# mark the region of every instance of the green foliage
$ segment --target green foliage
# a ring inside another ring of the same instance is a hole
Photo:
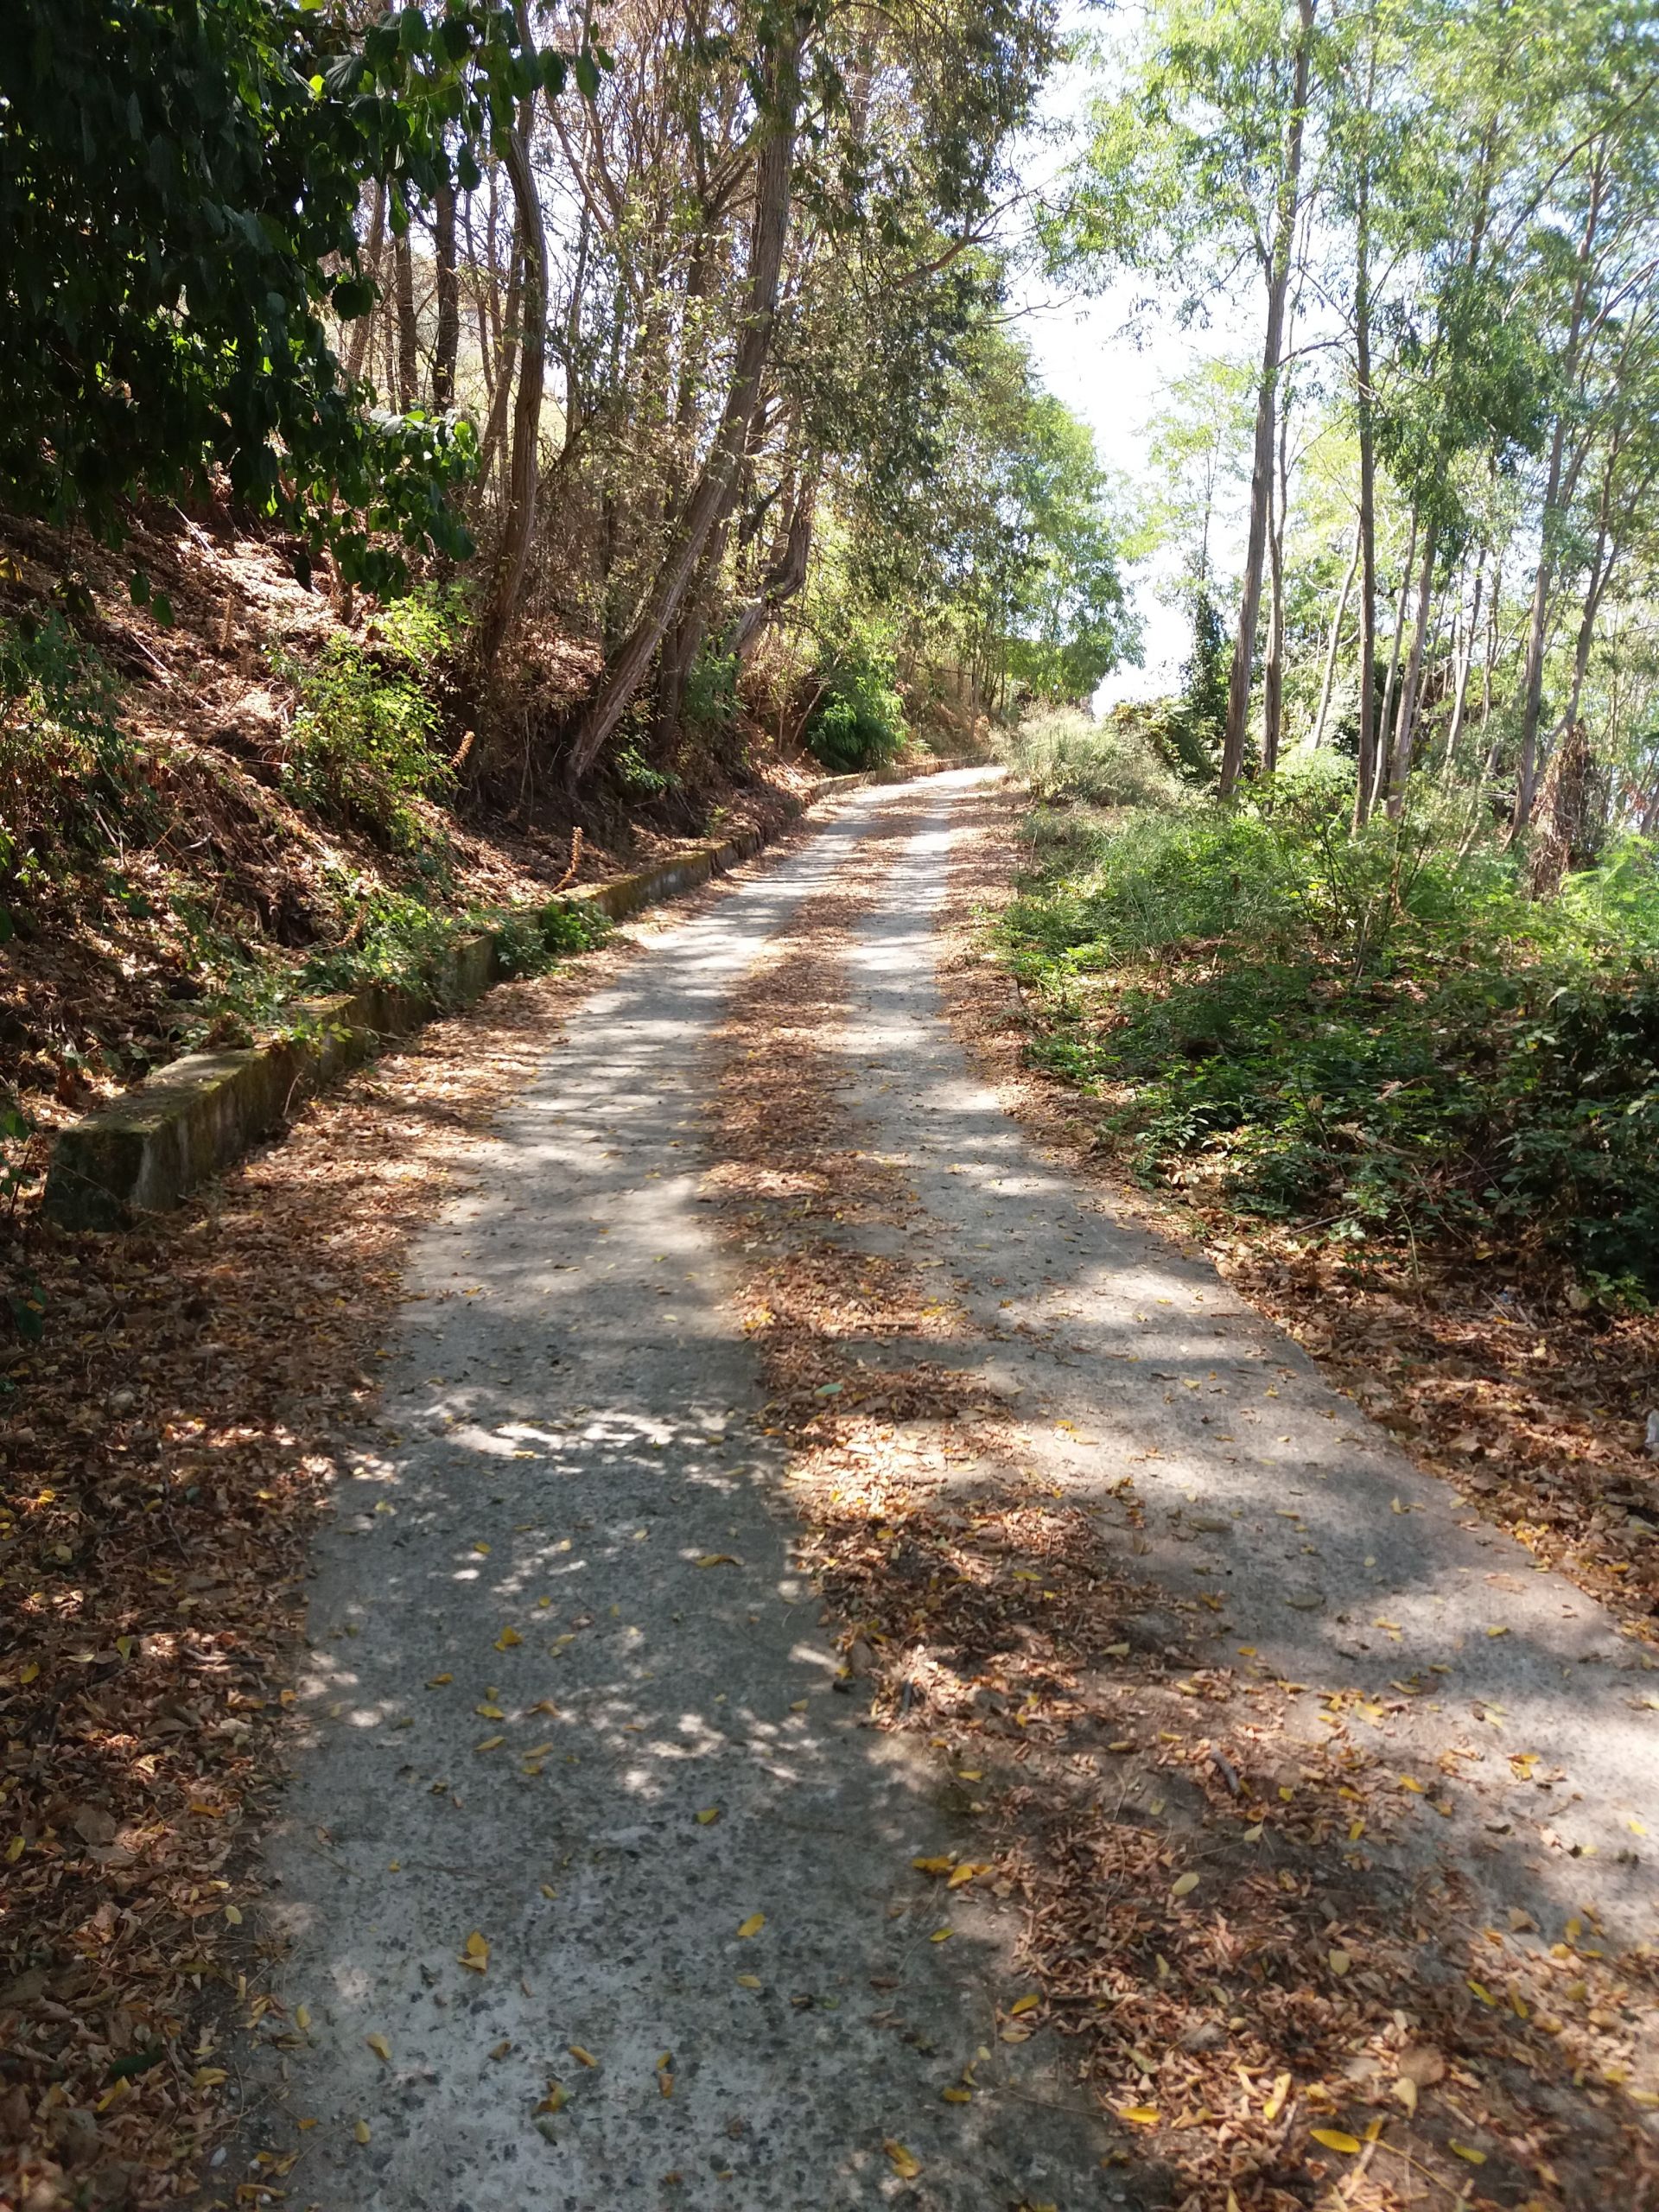
[[[1376,824],[1351,840],[1342,828],[1344,790],[1332,778],[1302,788],[1283,782],[1249,809],[1140,815],[1060,854],[1006,916],[1002,937],[1013,966],[1044,1003],[1048,1031],[1035,1056],[1109,1102],[1102,1131],[1146,1180],[1174,1183],[1235,1210],[1285,1220],[1355,1251],[1434,1242],[1483,1251],[1491,1243],[1568,1256],[1594,1287],[1645,1297],[1659,1294],[1659,860],[1652,846],[1630,850],[1611,877],[1578,880],[1561,900],[1541,906],[1522,897],[1509,862],[1481,851],[1464,860],[1433,831]]]
[[[439,663],[453,651],[465,617],[461,594],[425,589],[388,608],[371,640],[344,631],[331,633],[315,659],[305,660],[280,649],[271,656],[274,671],[294,686],[298,699],[283,772],[291,796],[339,825],[360,830],[391,850],[409,852],[421,844],[429,832],[411,799],[442,795],[452,786],[452,771],[435,747],[440,716],[431,692]]]
[[[1218,605],[1207,585],[1200,581],[1192,594],[1193,645],[1184,671],[1181,693],[1165,717],[1160,738],[1169,765],[1189,784],[1210,789],[1218,781],[1228,695],[1231,647]]]
[[[902,701],[894,687],[892,664],[865,638],[855,637],[817,671],[821,694],[806,725],[805,740],[815,757],[832,773],[860,772],[883,765],[899,753],[907,735]]]
[[[59,851],[109,839],[102,810],[127,810],[139,799],[138,759],[117,720],[118,687],[106,665],[54,614],[42,622],[0,620],[0,882],[26,882]],[[0,908],[0,938],[10,933]]]
[[[1104,807],[1155,806],[1173,801],[1178,787],[1159,758],[1135,710],[1119,709],[1099,723],[1077,708],[1048,707],[1030,710],[1017,725],[999,734],[994,748],[1034,799],[1043,805],[1083,804]]]
[[[104,536],[118,535],[123,501],[138,493],[178,497],[222,466],[239,501],[333,550],[344,574],[379,590],[399,581],[403,563],[379,538],[463,554],[468,541],[444,495],[474,453],[471,429],[440,422],[364,415],[326,340],[323,315],[361,315],[374,295],[360,268],[355,225],[363,181],[389,179],[393,232],[407,230],[411,205],[450,175],[450,146],[463,184],[477,178],[474,142],[499,139],[532,82],[511,11],[472,0],[447,0],[439,18],[409,7],[357,35],[342,10],[304,0],[8,0],[0,29],[0,504],[64,522],[82,517]]]

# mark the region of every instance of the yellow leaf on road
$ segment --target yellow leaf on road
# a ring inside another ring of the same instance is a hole
[[[519,1645],[523,1640],[519,1633],[510,1626],[504,1628],[495,1643],[494,1648],[503,1651]]]
[[[453,1675],[449,1673],[442,1673],[428,1679],[426,1686],[431,1688],[444,1686],[453,1681]]]
[[[896,2174],[902,2179],[912,2179],[919,2176],[922,2171],[921,2164],[904,2145],[892,2139],[884,2141],[884,2150]]]
[[[1481,2165],[1486,2162],[1486,2153],[1452,2139],[1447,2146],[1453,2153],[1471,2164]]]
[[[462,1953],[459,1956],[459,1962],[481,1974],[486,1971],[490,1956],[490,1945],[479,1931],[473,1931],[466,1940]]]
[[[914,1869],[931,1876],[943,1876],[950,1872],[955,1863],[950,1856],[915,1857],[912,1862]]]
[[[1010,2009],[1013,2016],[1018,2017],[1035,2010],[1042,2003],[1039,1994],[1033,1993],[1024,1995],[1015,2001]]]
[[[1264,2108],[1263,2117],[1268,2123],[1277,2118],[1283,2107],[1292,2085],[1292,2076],[1287,2073],[1282,2073],[1276,2077]]]
[[[757,1912],[750,1916],[738,1926],[736,1932],[738,1938],[746,1940],[751,1938],[760,1932],[766,1923],[765,1913]]]
[[[942,2100],[956,2104],[965,2104],[972,2101],[972,2091],[965,2088],[949,2085],[941,2091]]]
[[[740,1563],[734,1555],[723,1553],[711,1553],[699,1555],[694,1563],[697,1568],[705,1569],[728,1564],[735,1565]]]
[[[582,2046],[572,2044],[568,2047],[570,2054],[580,2064],[591,2069],[597,2068],[599,2063],[594,2056]]]
[[[988,1863],[963,1862],[958,1864],[948,1877],[946,1887],[952,1890],[962,1887],[979,1875],[990,1871]]]
[[[1312,2139],[1327,2149],[1349,2155],[1357,2154],[1362,2147],[1358,2139],[1344,2132],[1333,2129],[1316,2128],[1310,2131]]]
[[[365,2145],[371,2140],[371,2132],[369,2124],[360,2117],[356,2122],[353,2130],[354,2139],[360,2145]]]
[[[1180,1898],[1191,1894],[1198,1886],[1200,1878],[1196,1872],[1189,1872],[1180,1876],[1172,1885],[1170,1894],[1173,1898]]]
[[[1140,2126],[1151,2126],[1158,2124],[1160,2116],[1156,2108],[1147,2106],[1134,2106],[1121,2110],[1118,2116],[1122,2119]]]
[[[384,2034],[377,2031],[367,2036],[365,2039],[368,2047],[384,2062],[390,2063],[391,2056],[391,2048],[387,2038]]]
[[[1351,1955],[1344,1949],[1338,1948],[1331,1950],[1328,1955],[1328,1964],[1332,1974],[1340,1978],[1348,1973],[1351,1965]]]
[[[711,1824],[720,1817],[718,1808],[709,1808],[697,1812],[695,1816],[698,1824],[706,1826]]]

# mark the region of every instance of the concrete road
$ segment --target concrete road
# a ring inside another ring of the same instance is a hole
[[[1403,1760],[1466,1736],[1472,1702],[1500,1703],[1525,1746],[1567,1771],[1552,1802],[1557,1828],[1594,1858],[1540,1855],[1531,1828],[1502,1839],[1477,1787],[1421,1848],[1459,1856],[1492,1896],[1588,1897],[1645,1934],[1651,1882],[1628,1849],[1633,1817],[1659,1824],[1648,1676],[1592,1602],[1460,1509],[1211,1272],[1121,1219],[1001,1113],[940,1017],[931,921],[969,773],[858,794],[797,854],[664,939],[576,1014],[482,1158],[475,1186],[420,1239],[391,1352],[382,1440],[343,1491],[317,1560],[305,1707],[312,1731],[267,1856],[291,1950],[280,1981],[307,2034],[250,2086],[253,2117],[221,2190],[259,2144],[302,2152],[287,2201],[336,2212],[584,2212],[661,2205],[739,2212],[834,2212],[894,2201],[948,2212],[1125,2202],[1059,2039],[1033,2041],[1003,2098],[941,2102],[1012,1989],[1014,1929],[989,1905],[951,1911],[955,1940],[932,1943],[942,1905],[910,1860],[961,1845],[933,1769],[832,1688],[837,1664],[813,1598],[793,1577],[779,1467],[748,1418],[760,1400],[754,1359],[728,1307],[728,1262],[700,1205],[709,1043],[734,984],[876,823],[914,818],[851,956],[854,1007],[844,1046],[874,1147],[905,1161],[922,1205],[912,1244],[963,1284],[987,1341],[952,1353],[1014,1372],[1046,1466],[1111,1529],[1126,1466],[1148,1502],[1149,1568],[1174,1594],[1221,1593],[1225,1637],[1313,1687],[1442,1667],[1441,1689],[1383,1722]]]

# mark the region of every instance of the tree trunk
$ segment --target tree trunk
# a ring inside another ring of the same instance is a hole
[[[750,658],[778,611],[803,588],[808,571],[815,511],[816,487],[809,483],[798,487],[791,507],[782,550],[763,579],[759,594],[740,609],[728,638],[726,650],[735,656],[741,667]]]
[[[383,181],[376,185],[365,257],[369,276],[378,286],[381,276],[386,213],[386,187]],[[346,365],[347,379],[354,385],[362,378],[373,326],[374,309],[372,306],[368,313],[353,323]]]
[[[1293,96],[1268,274],[1268,315],[1255,421],[1250,512],[1242,599],[1230,676],[1219,787],[1223,798],[1231,795],[1243,772],[1274,461],[1276,410],[1284,321],[1297,215],[1315,0],[1299,0],[1300,28],[1294,58]]]
[[[1388,779],[1387,810],[1390,819],[1399,821],[1403,812],[1413,752],[1414,728],[1431,602],[1438,532],[1432,524],[1426,532],[1416,613],[1408,665],[1401,691]]]
[[[1442,781],[1449,780],[1455,754],[1455,750],[1465,717],[1467,693],[1472,664],[1476,636],[1479,629],[1484,582],[1484,557],[1477,567],[1472,599],[1461,658],[1457,675],[1453,709],[1449,727],[1442,766]]]
[[[460,338],[460,292],[456,251],[456,197],[453,184],[444,183],[435,192],[433,229],[435,264],[435,327],[432,367],[432,394],[434,405],[442,411],[454,406]]]
[[[479,475],[480,482],[488,482],[496,454],[505,438],[513,382],[513,363],[519,344],[519,325],[523,300],[523,259],[521,242],[515,225],[511,247],[511,266],[505,308],[501,320],[499,363],[491,406],[480,446]]]
[[[1361,573],[1357,644],[1358,677],[1357,761],[1353,820],[1356,831],[1369,819],[1376,752],[1375,683],[1376,589],[1375,508],[1375,415],[1370,346],[1371,312],[1370,259],[1369,172],[1362,167],[1357,197],[1355,300],[1356,399],[1359,470],[1357,532]]]
[[[1516,835],[1531,817],[1537,779],[1537,740],[1542,706],[1543,672],[1554,572],[1559,516],[1562,506],[1568,411],[1564,406],[1557,414],[1551,441],[1549,462],[1541,524],[1540,548],[1529,615],[1515,803],[1511,820],[1511,836]],[[1577,367],[1578,350],[1586,303],[1592,256],[1602,206],[1602,175],[1598,161],[1579,251],[1568,334],[1563,358],[1564,384],[1569,390]]]
[[[397,387],[399,410],[407,415],[417,406],[419,395],[419,360],[413,282],[413,257],[408,229],[400,235],[394,235],[393,245],[397,347]]]
[[[567,772],[571,788],[582,783],[628,707],[696,573],[710,534],[729,512],[770,354],[791,203],[799,96],[799,67],[805,24],[798,16],[790,39],[775,48],[771,68],[771,124],[758,159],[749,289],[725,406],[708,457],[673,532],[667,552],[639,617],[617,652],[571,749]]]
[[[1261,772],[1265,779],[1275,774],[1281,735],[1284,626],[1282,555],[1283,512],[1277,486],[1270,507],[1268,536],[1269,602],[1268,623],[1268,646],[1263,674],[1263,721]]]
[[[519,609],[535,525],[539,472],[539,442],[545,370],[545,330],[547,303],[547,249],[543,212],[531,160],[533,100],[526,98],[506,138],[504,158],[513,194],[522,247],[522,301],[505,512],[488,601],[479,628],[478,651],[480,666],[489,675]],[[518,11],[522,44],[532,56],[535,51],[528,19],[527,0],[519,0]]]
[[[1370,803],[1373,807],[1380,801],[1384,784],[1388,760],[1388,728],[1393,708],[1403,643],[1404,630],[1419,531],[1419,515],[1414,506],[1399,589],[1393,639],[1378,718],[1377,757]]]
[[[1332,627],[1322,679],[1322,685],[1311,740],[1311,749],[1317,750],[1322,746],[1332,698],[1342,628],[1362,556],[1361,534],[1357,527],[1353,555],[1343,582]]]

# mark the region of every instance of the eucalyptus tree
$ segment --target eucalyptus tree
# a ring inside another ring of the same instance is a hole
[[[1231,791],[1243,766],[1274,480],[1287,312],[1296,238],[1322,151],[1310,126],[1319,44],[1316,0],[1152,0],[1123,84],[1100,95],[1091,109],[1089,143],[1071,175],[1069,195],[1048,229],[1056,264],[1103,281],[1126,269],[1173,289],[1189,317],[1249,269],[1260,283],[1264,309],[1252,446],[1251,487],[1220,774],[1221,791]]]

